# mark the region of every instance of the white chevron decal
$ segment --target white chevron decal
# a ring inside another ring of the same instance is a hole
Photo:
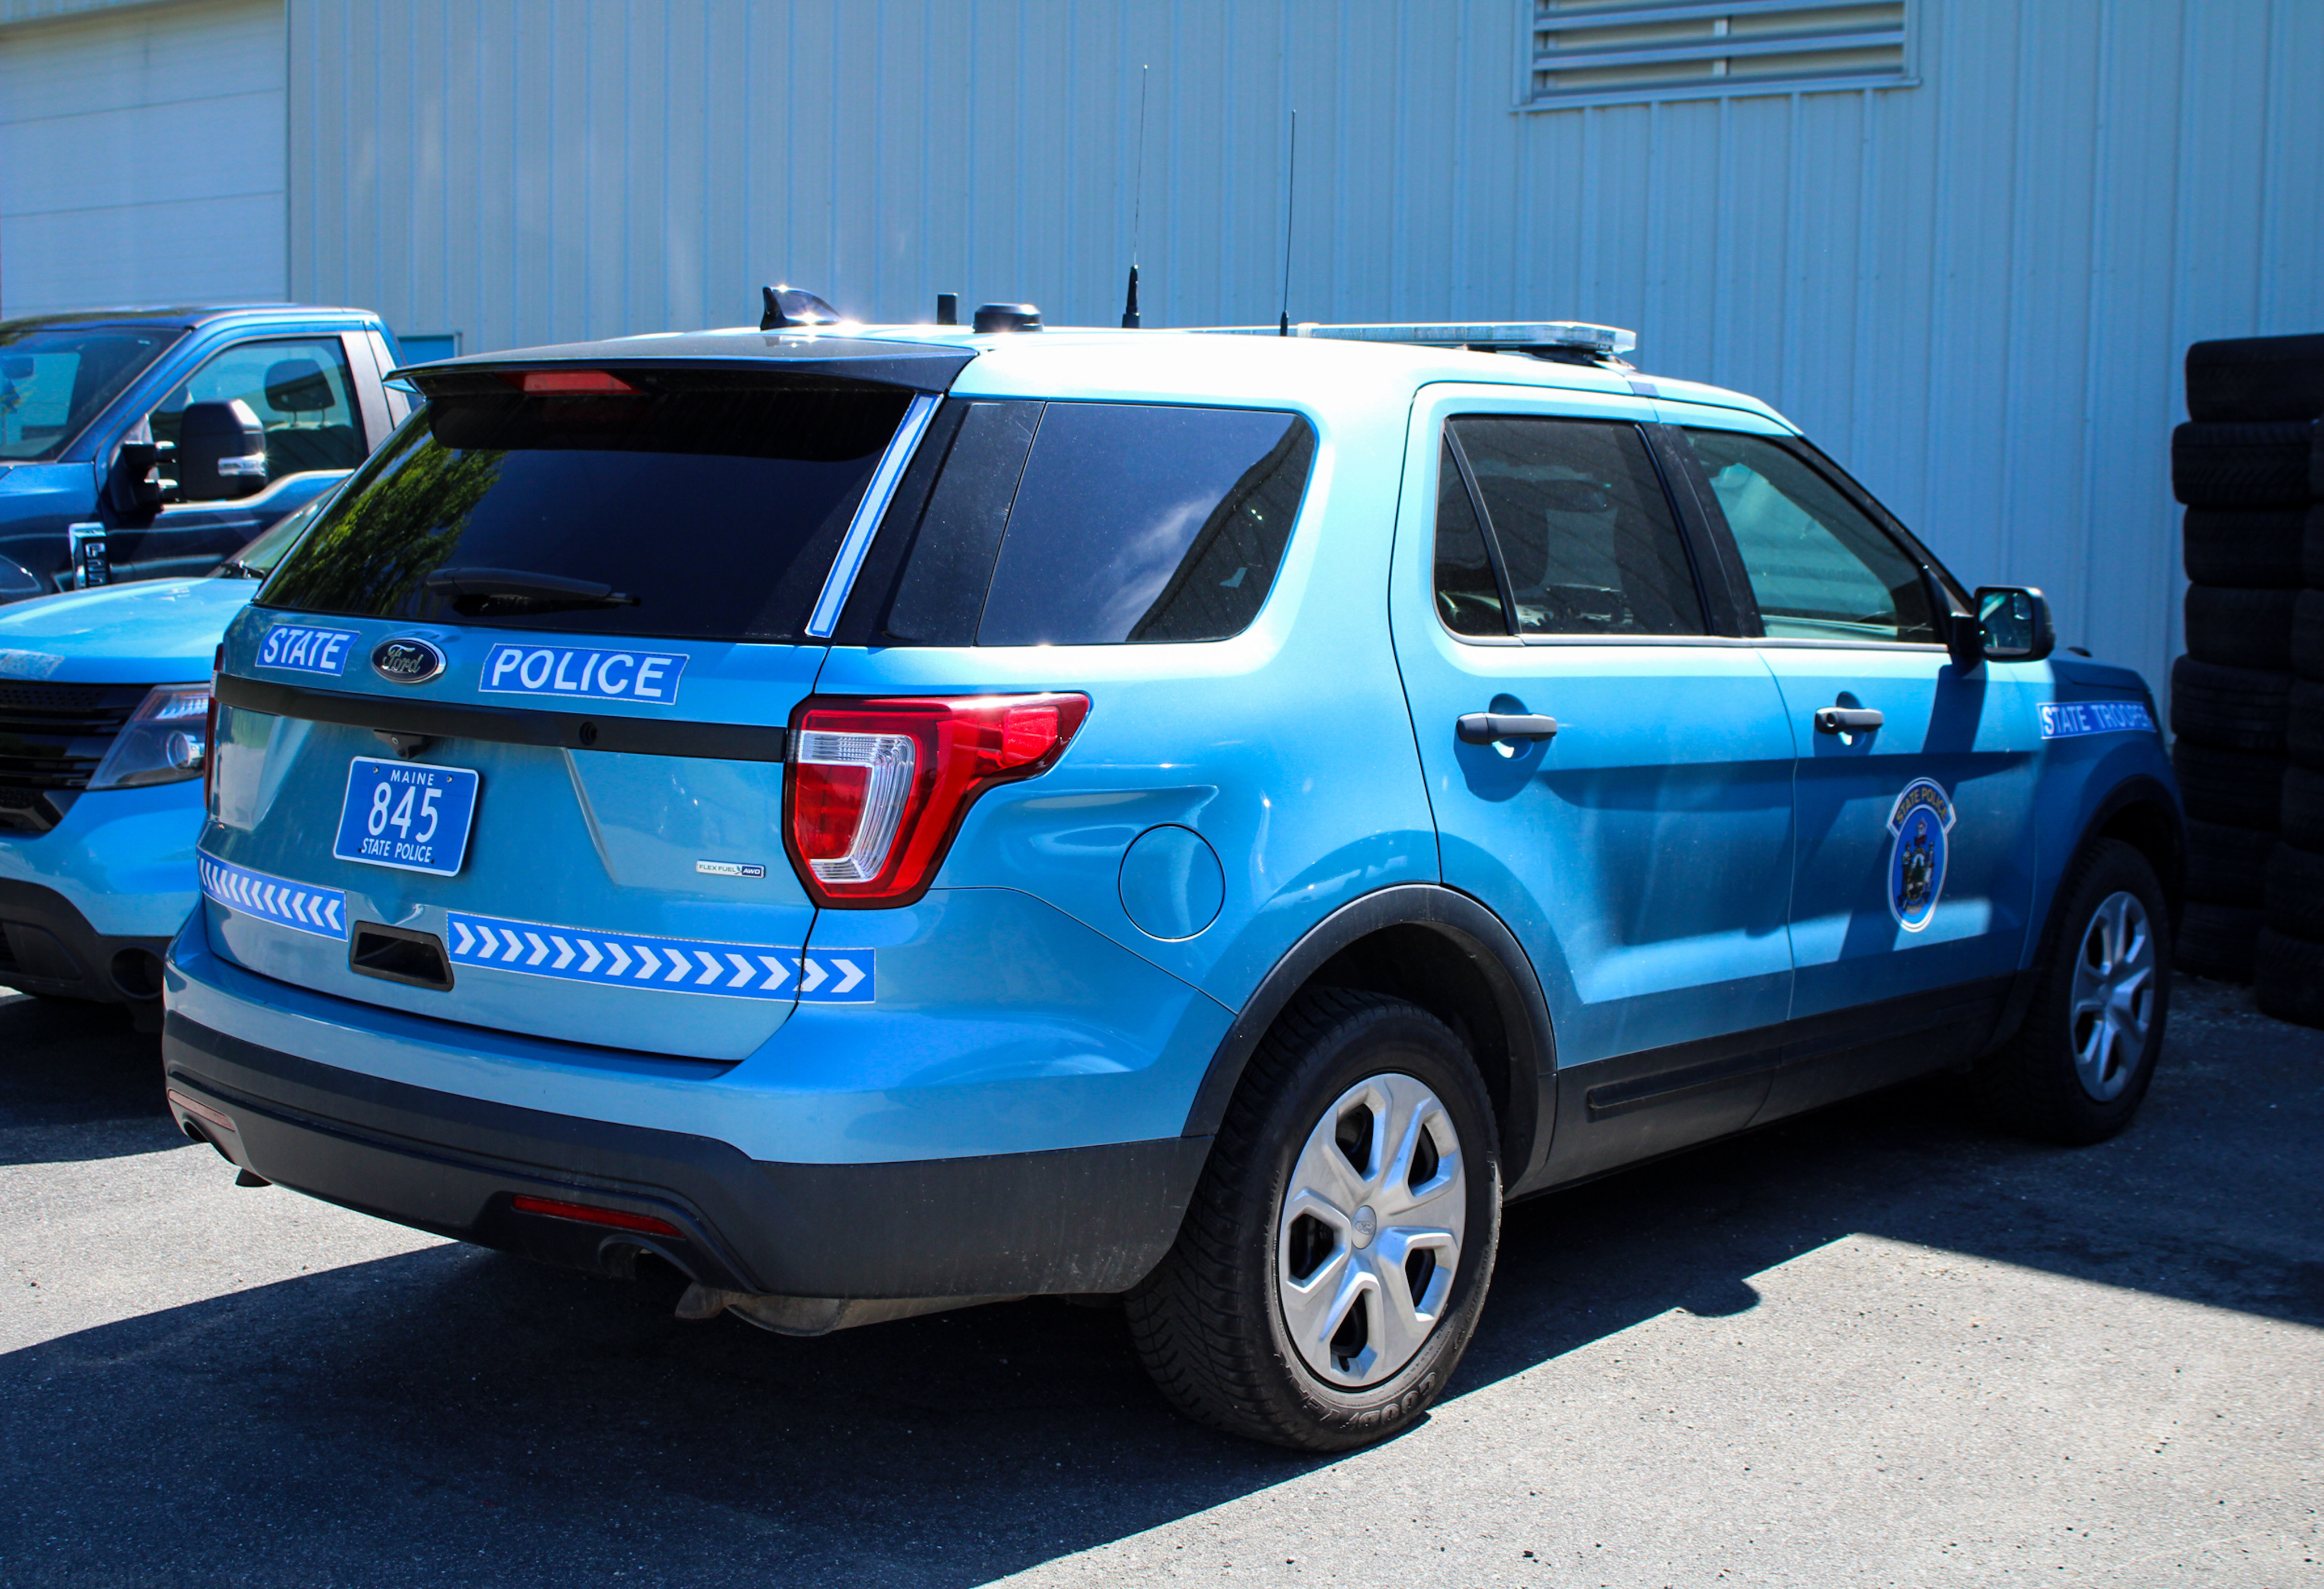
[[[550,940],[558,948],[558,956],[552,965],[552,969],[561,971],[572,962],[576,955],[573,946],[561,937],[551,935]]]
[[[549,954],[549,946],[537,932],[529,932],[524,935],[533,947],[533,954],[523,962],[527,966],[539,965]]]
[[[768,968],[768,979],[759,985],[761,991],[779,989],[788,978],[789,971],[776,956],[760,956],[758,960]]]
[[[512,964],[518,960],[523,950],[523,942],[515,931],[504,928],[503,935],[507,944],[507,949],[501,958],[503,964]]]
[[[604,956],[595,943],[585,938],[579,939],[585,957],[580,969],[584,975],[593,974]]]
[[[748,961],[739,955],[728,951],[724,956],[736,967],[736,975],[725,984],[730,987],[741,987],[746,985],[755,975]]]
[[[637,951],[639,957],[639,970],[636,975],[641,979],[644,979],[659,970],[661,963],[659,956],[650,948],[639,945]]]
[[[608,948],[611,963],[608,967],[608,975],[618,977],[622,975],[631,962],[631,956],[623,947],[618,942],[609,942]]]
[[[844,994],[851,991],[862,981],[864,974],[853,962],[844,958],[835,958],[831,964],[844,974],[841,980],[833,986],[832,993],[835,995]]]
[[[467,954],[475,936],[464,922],[455,920],[449,923],[455,937],[453,954],[464,956]]]
[[[724,968],[715,956],[697,949],[695,953],[706,968],[702,975],[696,979],[697,985],[706,985],[715,982],[724,973]]]
[[[800,990],[802,993],[815,992],[826,979],[826,974],[819,964],[812,958],[802,957]]]
[[[344,935],[346,928],[341,915],[342,905],[340,900],[334,898],[328,903],[329,924],[335,931]]]

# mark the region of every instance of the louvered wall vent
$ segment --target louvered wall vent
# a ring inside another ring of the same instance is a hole
[[[1900,86],[1908,82],[1906,0],[1865,3],[1818,0],[1526,0],[1532,51],[1527,103],[1542,106],[1771,91],[1792,86],[1823,88]]]

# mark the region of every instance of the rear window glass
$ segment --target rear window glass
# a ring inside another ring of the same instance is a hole
[[[1299,415],[1269,411],[1065,402],[998,402],[964,403],[944,466],[924,503],[881,626],[882,639],[927,644],[1036,645],[1196,642],[1228,638],[1249,627],[1271,587],[1314,458],[1314,431]]]
[[[315,612],[594,633],[785,642],[798,641],[850,518],[910,398],[898,388],[623,372],[641,390],[627,395],[545,395],[487,390],[440,391],[354,479],[260,594],[263,605]]]

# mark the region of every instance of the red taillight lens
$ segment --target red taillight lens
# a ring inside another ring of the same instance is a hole
[[[1077,693],[998,697],[809,699],[794,712],[786,781],[786,845],[801,882],[819,905],[892,907],[915,901],[927,889],[967,808],[985,789],[1044,772],[1062,754],[1088,712],[1089,698]]]
[[[203,799],[206,816],[216,816],[215,790],[215,774],[217,759],[219,709],[217,692],[222,666],[225,648],[222,642],[214,651],[211,693],[206,708],[203,769]]]
[[[669,1222],[648,1215],[520,1194],[512,1199],[512,1206],[519,1212],[561,1218],[644,1233],[682,1238],[684,1233]]]

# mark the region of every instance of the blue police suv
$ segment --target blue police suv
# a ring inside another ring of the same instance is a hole
[[[690,1280],[678,1310],[801,1335],[1026,1294],[1115,1295],[1163,1392],[1210,1425],[1301,1448],[1342,1449],[1398,1429],[1441,1392],[1478,1320],[1506,1201],[1932,1071],[1956,1069],[2004,1127],[2074,1143],[2122,1130],[2145,1094],[2164,1030],[2182,822],[2146,689],[2133,672],[2061,653],[2038,591],[1963,587],[1875,500],[1759,402],[1631,370],[1622,336],[1588,326],[1308,327],[1291,336],[1058,330],[995,310],[985,330],[798,325],[568,346],[429,365],[411,375],[430,400],[353,478],[228,630],[219,662],[197,908],[167,959],[166,1087],[176,1122],[257,1178],[426,1230],[615,1276],[667,1264]]]

